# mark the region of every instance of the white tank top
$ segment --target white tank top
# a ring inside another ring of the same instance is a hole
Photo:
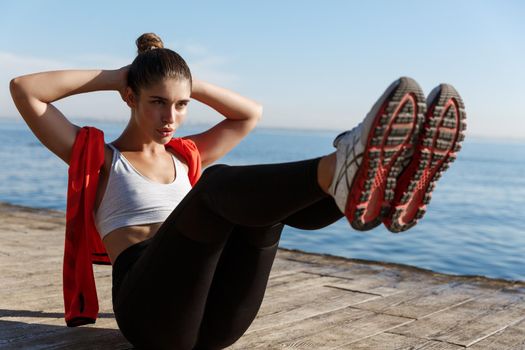
[[[113,150],[113,156],[107,185],[99,207],[95,215],[95,224],[102,238],[115,229],[126,226],[163,222],[191,189],[191,185],[186,171],[182,164],[175,156],[171,155],[175,165],[176,173],[175,181],[169,184],[162,184],[151,180],[139,173],[127,159],[112,145],[108,144]]]

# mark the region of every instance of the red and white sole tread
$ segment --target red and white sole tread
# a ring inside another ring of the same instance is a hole
[[[345,215],[353,228],[363,231],[371,229],[381,224],[383,217],[390,212],[390,204],[394,197],[398,177],[403,167],[406,156],[411,153],[423,123],[426,111],[425,95],[415,80],[403,76],[396,88],[387,96],[383,95],[377,103],[381,103],[368,135],[367,143],[359,169],[354,178],[345,208]]]
[[[398,179],[394,198],[392,202],[390,213],[386,216],[384,221],[385,225],[390,231],[395,233],[407,230],[415,225],[424,215],[437,181],[456,158],[456,154],[461,148],[461,142],[465,139],[464,131],[466,127],[466,115],[463,102],[457,91],[449,84],[440,84],[430,95],[427,105],[428,112],[416,146],[414,154],[410,162]]]

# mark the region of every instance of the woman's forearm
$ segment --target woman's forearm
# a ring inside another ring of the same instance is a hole
[[[236,120],[250,120],[257,121],[262,116],[262,106],[256,102],[227,89],[199,80],[193,79],[191,97],[211,107],[229,119]]]
[[[21,97],[31,97],[45,103],[50,103],[71,95],[102,90],[119,90],[124,81],[122,68],[117,70],[68,70],[44,72],[31,74],[15,78],[11,82],[11,90],[14,98]]]

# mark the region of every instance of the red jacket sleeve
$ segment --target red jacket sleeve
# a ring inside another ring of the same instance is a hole
[[[201,175],[201,170],[202,166],[200,153],[196,145],[193,141],[189,139],[179,138],[172,138],[171,141],[165,146],[175,150],[179,154],[184,157],[188,165],[189,170],[188,175],[191,184],[193,187],[199,179]]]
[[[94,277],[92,263],[110,263],[109,259],[94,224],[93,209],[98,183],[99,173],[104,161],[104,139],[102,131],[92,127],[83,127],[78,133],[73,146],[68,173],[68,183],[66,213],[66,225],[63,268],[63,287],[66,323],[68,327],[74,327],[90,323],[94,323],[98,315],[98,302]]]

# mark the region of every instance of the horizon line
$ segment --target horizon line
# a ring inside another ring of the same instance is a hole
[[[300,127],[284,125],[259,125],[255,128],[262,129],[284,130],[288,131],[311,132],[315,131],[320,132],[332,132],[341,133],[343,129],[337,129],[317,127]],[[495,136],[479,133],[469,134],[469,138],[498,141],[506,141],[510,143],[521,142],[525,142],[525,136],[521,136],[503,135]],[[127,121],[127,119],[107,119],[98,117],[90,118],[76,118],[72,117],[67,119],[71,122],[91,122],[89,121],[111,124],[118,124]],[[214,125],[217,123],[212,123],[201,121],[186,121],[182,126],[197,127],[209,127]],[[5,116],[0,115],[0,120],[6,120],[18,122],[19,120],[23,124],[27,125],[24,121],[22,117]]]

